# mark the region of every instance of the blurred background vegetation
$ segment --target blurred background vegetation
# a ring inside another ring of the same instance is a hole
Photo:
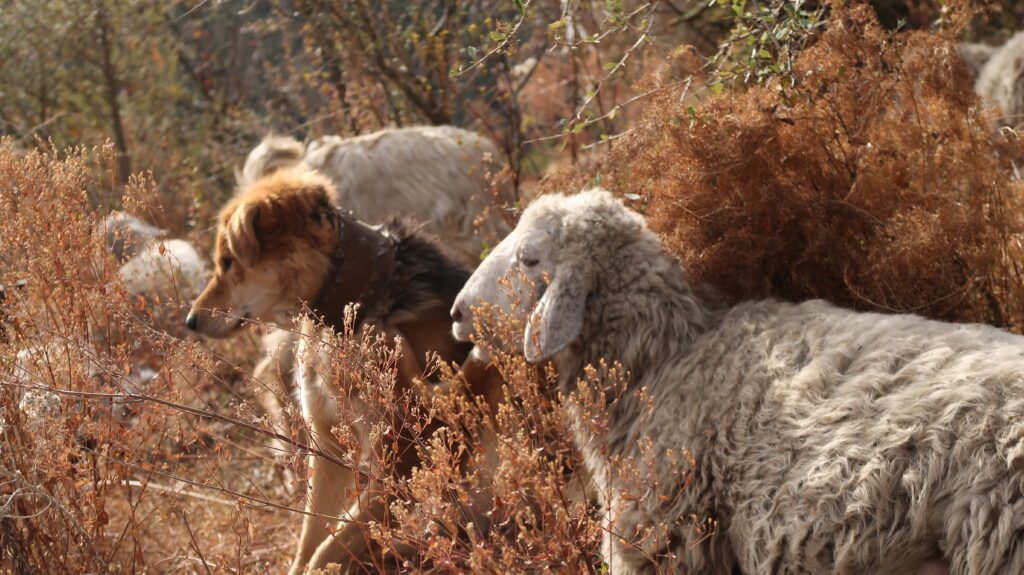
[[[692,85],[693,57],[718,70],[715,90],[723,83],[756,82],[789,69],[786,64],[817,26],[823,7],[817,3],[744,0],[664,0],[657,2],[562,0],[430,0],[422,2],[351,0],[179,0],[168,2],[116,0],[20,0],[3,2],[0,23],[0,132],[25,147],[95,146],[109,140],[116,146],[119,185],[132,173],[150,172],[158,185],[152,219],[181,233],[206,220],[232,190],[233,172],[259,138],[271,131],[307,139],[327,134],[354,135],[390,126],[449,123],[481,131],[502,144],[516,183],[528,182],[560,166],[577,163],[627,131],[641,102],[658,91],[676,90],[681,98],[700,94],[701,87]],[[948,25],[965,7],[941,0],[876,0],[873,4],[884,26],[929,29]],[[1024,17],[1024,4],[1008,2],[989,5],[961,36],[1000,43]],[[96,194],[99,207],[117,207],[117,194]]]

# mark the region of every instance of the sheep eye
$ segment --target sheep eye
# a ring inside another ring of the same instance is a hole
[[[220,262],[221,268],[223,272],[228,272],[231,268],[233,263],[233,259],[229,257],[223,257]]]
[[[535,258],[523,258],[520,263],[526,267],[534,267],[539,264],[539,259]]]

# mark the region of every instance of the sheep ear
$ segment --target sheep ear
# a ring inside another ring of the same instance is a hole
[[[241,204],[235,211],[230,218],[226,227],[226,236],[228,248],[243,265],[250,265],[256,261],[260,251],[260,245],[256,230],[256,224],[259,218],[260,211],[258,205],[246,204]]]
[[[535,307],[527,324],[524,337],[524,354],[529,363],[538,363],[551,357],[577,338],[582,326],[588,289],[581,273],[571,269],[566,269],[559,272]]]

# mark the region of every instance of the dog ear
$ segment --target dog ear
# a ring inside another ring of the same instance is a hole
[[[566,264],[556,271],[555,277],[534,309],[527,324],[524,336],[524,356],[529,363],[535,364],[550,358],[577,338],[582,327],[586,301],[589,290],[584,272]]]
[[[228,248],[242,265],[250,265],[256,261],[260,252],[260,245],[256,227],[260,214],[260,207],[256,204],[244,204],[239,205],[229,219],[226,226],[226,237]]]

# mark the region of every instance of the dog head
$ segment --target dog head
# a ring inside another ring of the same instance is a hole
[[[211,280],[193,304],[185,324],[191,329],[209,337],[226,337],[236,332],[248,320],[259,320],[285,326],[302,308],[304,302],[312,302],[329,272],[331,255],[338,240],[333,210],[336,203],[336,192],[328,179],[302,167],[281,170],[251,184],[225,206],[219,216],[214,255],[215,268]]]

